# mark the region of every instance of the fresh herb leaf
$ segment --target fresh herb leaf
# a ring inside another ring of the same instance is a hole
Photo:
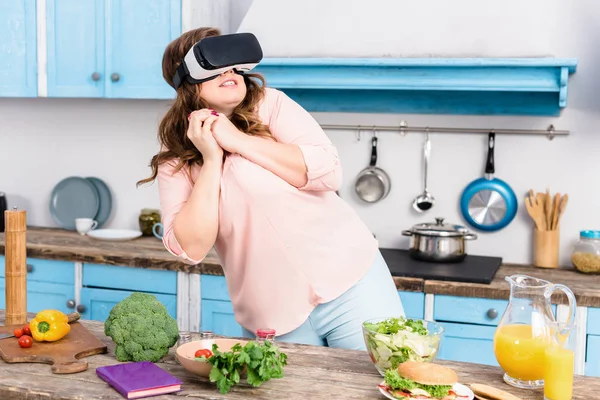
[[[271,379],[284,377],[283,368],[287,363],[287,355],[279,351],[279,348],[268,341],[262,344],[255,341],[251,341],[242,347],[239,343],[233,346],[231,350],[227,352],[220,352],[216,343],[212,347],[213,355],[206,361],[212,365],[212,367],[209,377],[210,381],[216,383],[217,387],[222,394],[228,393],[233,385],[238,384],[241,379],[241,375],[245,368],[247,376],[247,383],[254,387],[258,387],[263,383]]]

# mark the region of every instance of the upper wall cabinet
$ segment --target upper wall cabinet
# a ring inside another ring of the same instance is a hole
[[[36,5],[35,0],[0,0],[0,97],[37,97],[37,61],[36,38]]]
[[[48,97],[91,97],[157,99],[173,98],[175,92],[162,78],[162,56],[167,44],[181,34],[181,0],[46,0],[47,68]]]

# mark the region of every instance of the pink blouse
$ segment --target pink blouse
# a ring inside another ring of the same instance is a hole
[[[304,322],[316,305],[330,301],[342,294],[362,278],[374,262],[378,246],[371,233],[352,208],[335,194],[341,183],[342,170],[336,149],[312,116],[282,92],[269,88],[259,107],[259,115],[279,142],[297,144],[302,151],[307,168],[308,182],[303,188],[296,188],[269,171],[237,154],[228,156],[223,164],[219,212],[219,226],[215,249],[221,261],[237,322],[252,332],[260,328],[274,328],[279,336],[292,331]],[[188,175],[181,172],[174,174],[174,163],[167,163],[159,167],[158,178],[164,233],[163,242],[169,252],[190,264],[200,263],[203,259],[191,259],[180,246],[173,232],[173,220],[187,200],[193,187]],[[192,177],[196,177],[201,167],[193,166]]]

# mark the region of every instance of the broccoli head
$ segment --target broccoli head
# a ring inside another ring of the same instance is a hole
[[[155,296],[150,294],[135,292],[115,305],[110,312],[109,316],[105,322],[104,329],[105,335],[109,336],[116,344],[115,355],[118,361],[146,361],[157,362],[168,353],[169,349],[177,342],[179,332],[176,320],[169,315],[165,306],[157,300]]]

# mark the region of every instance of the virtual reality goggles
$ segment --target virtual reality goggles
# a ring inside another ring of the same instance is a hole
[[[195,44],[187,53],[177,69],[173,79],[173,85],[176,90],[182,83],[184,79],[190,83],[197,84],[213,79],[224,72],[233,69],[238,73],[242,74],[253,69],[262,60],[263,52],[257,39],[252,33],[239,33],[226,35],[206,37]]]

